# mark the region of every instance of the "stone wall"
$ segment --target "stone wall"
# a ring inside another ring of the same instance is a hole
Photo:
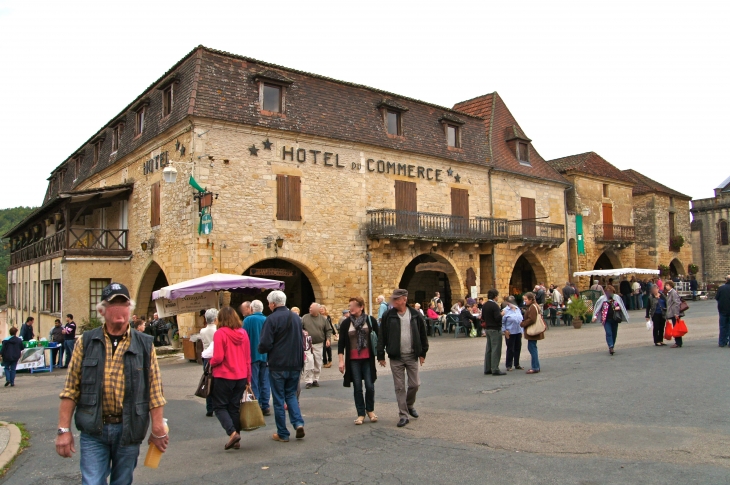
[[[670,196],[658,193],[650,193],[634,196],[634,201],[636,236],[636,266],[642,268],[657,269],[659,265],[669,265],[674,261],[681,274],[687,274],[687,267],[693,262],[692,245],[692,239],[690,225],[689,201],[677,199],[670,200]],[[684,244],[680,251],[672,251],[669,246],[669,213],[674,213],[675,223],[675,234],[683,236]]]
[[[700,267],[700,273],[704,281],[708,283],[722,283],[730,272],[730,245],[719,245],[718,225],[721,220],[730,221],[730,193],[720,193],[715,198],[703,199],[692,201],[693,227],[697,230],[693,232],[694,240],[699,241],[699,246],[695,252],[695,261]]]

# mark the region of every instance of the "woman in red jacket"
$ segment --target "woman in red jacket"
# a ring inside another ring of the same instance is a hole
[[[249,339],[235,310],[231,307],[227,306],[220,311],[217,318],[217,329],[213,341],[213,356],[210,362],[214,382],[212,388],[212,398],[214,413],[230,438],[223,449],[240,448],[240,404],[249,379],[251,375],[251,360]]]

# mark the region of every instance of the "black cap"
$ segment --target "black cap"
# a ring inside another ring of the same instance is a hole
[[[102,301],[106,301],[109,302],[116,297],[120,296],[126,298],[124,299],[130,300],[129,290],[123,284],[119,283],[112,282],[102,290]]]

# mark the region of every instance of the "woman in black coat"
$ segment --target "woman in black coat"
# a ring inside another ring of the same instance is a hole
[[[374,412],[375,396],[374,383],[377,378],[376,366],[375,362],[377,349],[373,344],[373,335],[378,336],[378,322],[364,312],[365,301],[359,297],[352,297],[349,302],[350,316],[341,323],[338,344],[339,370],[344,374],[344,387],[350,387],[351,382],[354,386],[354,398],[358,417],[355,421],[355,425],[363,425],[366,411],[371,422],[377,422],[378,418]],[[363,396],[362,385],[364,381],[365,387],[365,395]]]
[[[2,341],[2,349],[1,353],[6,380],[5,387],[10,386],[14,386],[16,371],[16,366],[21,356],[23,348],[23,340],[16,336],[19,330],[15,327],[11,327],[9,331],[10,335],[9,337]]]

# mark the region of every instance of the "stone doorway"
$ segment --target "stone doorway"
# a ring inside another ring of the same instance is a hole
[[[285,285],[285,293],[287,297],[287,308],[299,307],[302,315],[308,313],[310,304],[317,301],[312,283],[302,268],[287,260],[275,258],[260,261],[247,269],[243,274],[247,276],[251,276],[283,281]],[[246,301],[260,300],[264,305],[264,315],[270,314],[267,301],[267,297],[271,290],[261,291],[254,289],[243,289],[231,293],[231,300],[230,305],[238,311],[240,304]]]
[[[533,291],[535,286],[539,283],[549,284],[546,280],[546,272],[535,256],[530,252],[526,252],[519,257],[515,263],[510,279],[509,290],[511,295],[519,295],[529,291]]]
[[[676,258],[671,261],[669,266],[670,270],[670,277],[673,279],[681,275],[685,275],[684,265]]]
[[[409,305],[420,303],[424,314],[435,292],[439,292],[446,312],[448,312],[453,304],[451,276],[456,277],[456,271],[448,261],[431,254],[422,254],[413,259],[406,267],[397,288],[407,289],[409,293],[408,301]]]
[[[156,306],[154,301],[151,297],[153,292],[161,288],[169,285],[168,280],[164,272],[157,263],[152,262],[145,272],[144,276],[141,281],[137,295],[137,299],[136,314],[140,316],[145,315],[149,322],[156,311]]]

